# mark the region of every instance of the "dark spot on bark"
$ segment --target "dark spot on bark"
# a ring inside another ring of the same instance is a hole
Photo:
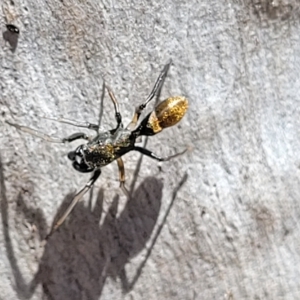
[[[293,0],[280,0],[276,1],[270,0],[251,0],[247,3],[252,13],[256,16],[262,25],[268,25],[271,20],[271,22],[278,21],[283,21],[289,19],[292,15],[292,13],[295,9],[296,2]]]

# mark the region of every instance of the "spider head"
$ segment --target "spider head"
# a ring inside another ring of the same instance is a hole
[[[75,151],[72,151],[68,153],[68,157],[72,162],[73,160],[73,167],[78,171],[83,173],[90,172],[91,172],[95,169],[93,168],[92,168],[85,162],[84,157],[85,145],[81,145],[77,147]]]

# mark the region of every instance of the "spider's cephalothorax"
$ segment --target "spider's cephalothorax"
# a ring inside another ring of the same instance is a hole
[[[127,196],[130,196],[124,184],[125,182],[125,171],[122,156],[132,150],[137,151],[159,161],[165,161],[182,154],[187,150],[168,157],[160,157],[143,147],[135,146],[137,138],[141,136],[151,136],[160,132],[164,129],[178,123],[186,113],[188,107],[188,103],[187,99],[181,96],[170,97],[160,103],[142,120],[137,127],[137,123],[142,112],[150,101],[155,97],[162,86],[171,62],[169,62],[164,68],[160,74],[150,94],[144,103],[136,108],[134,116],[128,127],[124,128],[121,115],[119,111],[118,103],[112,91],[106,86],[110,97],[114,105],[115,113],[117,124],[116,128],[103,133],[99,133],[99,126],[91,123],[81,123],[75,122],[65,119],[53,119],[58,121],[80,127],[96,130],[97,134],[95,137],[90,137],[85,134],[80,132],[63,139],[55,138],[27,127],[7,122],[11,125],[21,130],[40,137],[47,141],[60,143],[71,142],[78,139],[84,139],[88,142],[79,146],[74,151],[68,152],[68,157],[72,162],[74,168],[80,172],[93,172],[92,176],[83,189],[77,193],[62,217],[55,223],[50,234],[60,226],[70,213],[76,204],[92,186],[101,173],[101,168],[116,160],[119,168],[119,174],[120,186]]]
[[[128,130],[120,127],[113,132],[109,131],[102,133],[100,133],[94,138],[86,144],[81,145],[74,151],[69,152],[68,157],[73,162],[73,166],[77,171],[82,172],[90,172],[94,170],[105,166],[115,160],[119,158],[123,155],[131,150],[133,150],[135,139],[131,137],[131,131]]]

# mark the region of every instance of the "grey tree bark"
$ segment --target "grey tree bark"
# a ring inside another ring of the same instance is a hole
[[[0,158],[1,229],[0,234],[0,299],[15,299],[216,299],[300,299],[299,289],[300,249],[299,235],[300,199],[300,122],[299,96],[300,48],[299,0],[185,1],[71,1],[2,0],[0,9],[3,38],[0,42]],[[115,123],[112,104],[106,95],[101,103],[103,77],[119,100],[125,123],[130,120],[135,106],[145,99],[162,67],[171,57],[173,63],[161,94],[160,100],[172,95],[185,95],[189,100],[189,111],[180,124],[142,142],[158,154],[168,155],[188,147],[193,149],[186,154],[169,162],[159,163],[135,153],[125,155],[126,184],[133,194],[130,201],[120,192],[116,163],[105,167],[91,194],[86,195],[59,231],[44,245],[42,241],[54,221],[70,201],[75,191],[85,184],[90,175],[75,172],[65,155],[78,144],[52,144],[18,131],[7,124],[6,120],[36,128],[48,134],[64,137],[78,130],[74,127],[43,119],[43,115],[97,123],[100,119],[104,130],[112,128]],[[17,25],[20,30],[18,38],[7,36],[6,23]]]

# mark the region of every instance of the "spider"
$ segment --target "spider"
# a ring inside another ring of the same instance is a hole
[[[122,117],[120,113],[118,103],[111,89],[106,85],[107,90],[114,107],[115,117],[117,124],[115,128],[104,132],[99,132],[99,126],[92,123],[81,123],[62,118],[52,118],[51,120],[69,124],[78,127],[91,129],[96,131],[97,135],[93,137],[89,136],[81,132],[75,133],[65,138],[57,138],[28,127],[5,121],[10,125],[21,131],[29,133],[49,142],[60,143],[71,142],[82,138],[88,142],[79,146],[75,150],[68,153],[68,157],[72,162],[73,167],[80,172],[94,172],[90,179],[86,184],[74,197],[72,201],[60,219],[54,225],[49,233],[48,238],[62,224],[85,193],[87,193],[101,174],[101,168],[116,160],[118,165],[120,186],[127,197],[130,195],[125,186],[125,171],[122,156],[132,150],[137,151],[158,161],[166,161],[183,154],[187,149],[179,153],[165,157],[160,157],[147,149],[135,145],[137,138],[141,136],[151,136],[157,134],[166,128],[174,125],[180,121],[187,111],[188,105],[188,101],[185,97],[179,96],[169,97],[160,103],[142,120],[138,126],[136,126],[141,114],[148,104],[157,94],[161,88],[168,71],[171,61],[171,59],[164,67],[157,79],[151,92],[143,104],[137,106],[132,120],[125,129],[122,122]]]

